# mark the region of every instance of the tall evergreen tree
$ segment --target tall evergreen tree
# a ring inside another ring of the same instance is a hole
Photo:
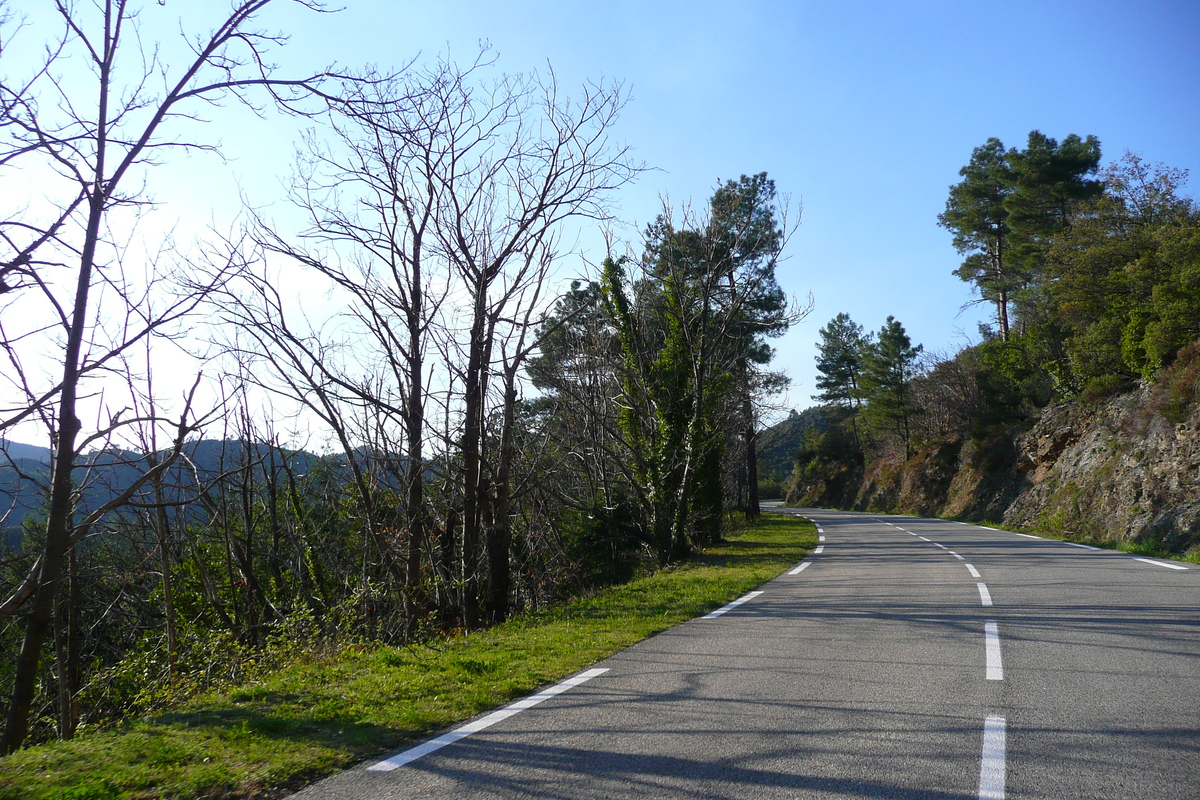
[[[889,428],[903,441],[906,460],[911,454],[911,419],[921,412],[912,395],[912,383],[917,374],[918,357],[923,350],[923,345],[913,345],[902,324],[890,315],[880,331],[874,344],[867,348],[863,365],[862,388],[868,404],[868,415],[882,428]]]
[[[818,353],[816,360],[818,375],[816,385],[820,392],[812,397],[815,399],[848,407],[857,407],[860,397],[860,378],[862,373],[865,350],[872,336],[864,334],[864,328],[852,320],[848,314],[840,313],[819,331]]]
[[[1092,179],[1100,159],[1099,141],[1093,136],[1083,139],[1073,133],[1060,143],[1036,130],[1029,134],[1026,150],[1007,149],[994,137],[973,151],[970,162],[958,172],[963,180],[951,187],[945,210],[938,216],[939,224],[954,233],[953,246],[966,257],[954,274],[974,284],[982,300],[995,303],[997,326],[1001,339],[1008,341],[1012,326],[1012,305],[1030,286],[1039,284],[1051,235],[1069,225],[1073,209],[1078,203],[1096,198],[1103,190],[1103,182]]]
[[[1007,340],[1010,332],[1009,307],[1011,294],[1021,283],[1014,271],[1008,247],[1009,228],[1009,212],[1006,202],[1015,190],[1013,173],[1009,163],[1008,154],[1000,140],[994,137],[973,151],[970,162],[959,171],[962,181],[951,187],[945,210],[938,216],[939,224],[952,232],[954,247],[967,258],[954,273],[963,280],[974,284],[982,301],[995,303],[997,324],[1001,338]]]
[[[1093,135],[1083,139],[1072,133],[1060,143],[1036,130],[1029,133],[1026,149],[1009,151],[1007,158],[1013,188],[1003,202],[1008,215],[1010,262],[1021,277],[1020,290],[1043,282],[1046,256],[1053,236],[1069,227],[1076,209],[1083,203],[1094,201],[1104,192],[1104,182],[1088,177],[1096,174],[1101,156],[1099,142]]]

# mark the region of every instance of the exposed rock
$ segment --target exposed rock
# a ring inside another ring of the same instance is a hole
[[[1046,409],[1038,423],[1018,441],[1019,450],[1033,458],[1037,466],[1026,475],[1027,484],[1007,510],[1003,520],[1014,525],[1037,526],[1104,539],[1157,540],[1172,549],[1185,549],[1200,540],[1200,437],[1197,433],[1197,408],[1180,425],[1159,414],[1162,404],[1161,389],[1148,384],[1133,392],[1110,398],[1098,408],[1088,409],[1075,404],[1060,404]]]
[[[1001,519],[1010,525],[1034,527],[1098,540],[1151,540],[1178,552],[1200,545],[1200,401],[1164,414],[1171,401],[1163,386],[1144,385],[1134,391],[1111,397],[1094,407],[1072,402],[1047,407],[1030,430],[983,443],[973,440],[939,443],[905,462],[895,457],[876,459],[863,470],[856,492],[846,484],[847,473],[828,483],[814,483],[800,500],[807,504],[929,515],[933,514],[980,519]]]

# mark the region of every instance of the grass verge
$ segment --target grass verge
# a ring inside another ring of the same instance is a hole
[[[0,800],[124,800],[276,797],[370,756],[387,752],[556,680],[651,635],[724,604],[796,563],[817,541],[812,524],[792,517],[766,516],[757,523],[681,565],[487,630],[420,647],[350,647],[322,661],[293,665],[261,681],[192,701],[178,710],[70,741],[36,746],[0,759]]]

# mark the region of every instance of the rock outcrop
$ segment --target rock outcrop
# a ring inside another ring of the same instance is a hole
[[[876,459],[857,474],[857,489],[850,503],[844,474],[835,497],[824,482],[798,488],[789,500],[802,504],[838,506],[866,510],[998,520],[1008,524],[1058,532],[1084,539],[1152,541],[1178,553],[1200,545],[1200,401],[1180,406],[1163,385],[1149,384],[1090,405],[1072,401],[1045,408],[1029,430],[982,444],[974,440],[944,442],[928,447],[907,461],[897,457]]]

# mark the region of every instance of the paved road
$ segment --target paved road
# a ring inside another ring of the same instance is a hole
[[[414,751],[336,776],[301,793],[296,800],[388,798],[1097,798],[1200,799],[1200,569],[947,521],[805,509],[777,509],[813,519],[821,528],[822,546],[803,562],[725,612],[691,621],[604,660],[572,681]]]

